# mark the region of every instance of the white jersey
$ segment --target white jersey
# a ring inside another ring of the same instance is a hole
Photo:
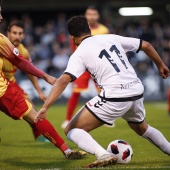
[[[73,80],[77,78],[86,71],[89,71],[94,80],[101,89],[100,96],[107,98],[123,98],[136,96],[142,94],[144,90],[144,88],[140,80],[137,76],[133,68],[129,62],[127,57],[126,52],[130,51],[134,52],[138,52],[140,49],[142,41],[140,39],[124,37],[116,35],[110,34],[105,35],[98,35],[86,38],[83,40],[77,49],[72,55],[69,60],[67,67],[64,74],[68,74],[72,76]]]

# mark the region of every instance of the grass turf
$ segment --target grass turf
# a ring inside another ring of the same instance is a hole
[[[54,147],[51,143],[43,143],[35,142],[31,133],[31,129],[27,123],[23,121],[15,121],[1,113],[0,116],[0,136],[1,140],[0,147],[0,170],[29,170],[27,169],[36,170],[42,170],[46,169],[50,170],[67,169],[83,169],[88,164],[95,161],[95,156],[88,154],[85,159],[79,160],[66,160],[60,151]],[[170,157],[164,154],[158,149],[152,145],[144,139],[136,135],[128,126],[126,122],[122,119],[117,119],[115,128],[109,128],[104,126],[91,132],[92,136],[105,148],[112,141],[116,139],[123,139],[129,142],[133,148],[134,154],[132,161],[126,165],[116,165],[111,167],[103,168],[101,170],[108,169],[133,169],[138,170],[147,169],[151,170],[166,169],[170,169]],[[170,118],[167,114],[167,105],[164,103],[145,103],[147,114],[146,118],[148,123],[153,126],[159,129],[166,137],[170,142],[169,128],[170,130]],[[61,124],[64,119],[65,115],[66,109],[65,105],[58,105],[50,108],[47,118],[48,118],[57,130],[66,141],[69,146],[74,149],[77,149],[77,146],[73,143],[67,140],[61,128]]]

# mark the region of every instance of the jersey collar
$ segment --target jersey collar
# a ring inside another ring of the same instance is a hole
[[[86,39],[92,36],[86,36],[88,37],[84,37],[81,42]]]

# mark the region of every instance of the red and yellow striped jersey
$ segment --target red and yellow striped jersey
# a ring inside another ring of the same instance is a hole
[[[0,97],[4,94],[8,86],[8,81],[5,77],[4,79],[4,75],[2,71],[3,63],[4,56],[9,56],[13,55],[12,52],[13,54],[14,47],[10,42],[7,37],[0,33]]]
[[[16,81],[15,76],[16,70],[17,72],[17,67],[15,66],[11,63],[5,58],[3,58],[3,65],[2,70],[5,77],[7,79],[11,82],[15,82]],[[25,59],[26,59],[30,61],[31,61],[30,55],[28,51],[24,46],[25,45],[21,44],[17,47],[19,52]]]

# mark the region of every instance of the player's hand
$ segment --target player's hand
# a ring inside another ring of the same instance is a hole
[[[170,72],[167,66],[163,63],[162,65],[158,67],[158,69],[160,76],[162,76],[163,79],[166,79],[170,74]]]
[[[36,123],[39,121],[44,121],[42,120],[46,118],[46,115],[47,109],[45,108],[41,108],[37,115],[37,116],[34,121]]]
[[[46,98],[47,98],[43,92],[39,92],[38,94],[40,99],[45,102]]]
[[[49,75],[46,73],[45,73],[43,77],[44,80],[49,83],[49,84],[54,85],[57,80],[58,79],[54,77]]]

